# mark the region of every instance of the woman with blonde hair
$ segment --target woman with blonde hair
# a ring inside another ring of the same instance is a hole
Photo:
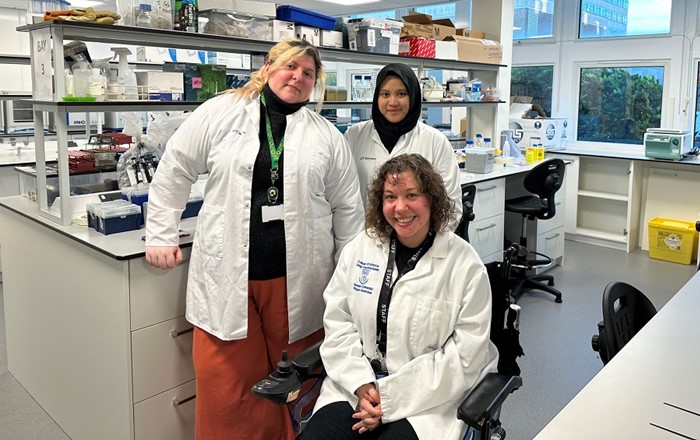
[[[322,325],[323,307],[322,292],[331,276],[341,248],[362,229],[363,211],[357,175],[347,143],[337,129],[321,116],[305,107],[314,88],[323,97],[323,70],[318,50],[306,41],[293,39],[280,42],[272,47],[262,68],[252,74],[249,82],[240,89],[213,98],[200,105],[171,138],[150,187],[146,237],[146,260],[153,266],[169,270],[183,259],[178,243],[178,224],[192,185],[201,174],[208,174],[190,259],[186,303],[186,318],[194,325],[193,358],[196,377],[196,410],[195,427],[197,440],[222,439],[292,439],[294,434],[287,408],[253,396],[250,390],[253,384],[273,370],[284,348],[292,355],[323,337]]]

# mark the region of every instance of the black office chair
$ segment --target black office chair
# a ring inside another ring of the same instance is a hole
[[[499,420],[501,407],[508,395],[522,386],[522,381],[516,359],[524,354],[519,342],[519,308],[510,296],[510,292],[507,283],[510,262],[517,252],[517,245],[505,250],[503,261],[486,264],[492,291],[492,308],[491,339],[499,350],[498,373],[489,373],[477,384],[457,408],[457,417],[470,427],[479,439],[486,440],[493,438],[505,439],[506,433]],[[322,377],[317,371],[323,366],[319,351],[320,341],[289,361],[285,351],[276,371],[255,385],[251,391],[256,395],[280,404],[297,400],[302,385],[306,380]]]
[[[598,323],[598,334],[594,335],[591,342],[593,350],[598,352],[603,363],[607,364],[646,324],[657,313],[656,309],[649,299],[640,291],[631,285],[624,282],[616,281],[610,283],[605,287],[602,300],[603,320]]]
[[[553,264],[553,260],[544,254],[527,251],[527,221],[536,219],[545,220],[550,219],[556,214],[555,193],[562,187],[565,170],[565,163],[560,159],[550,159],[539,164],[529,171],[524,180],[524,188],[532,194],[506,200],[505,205],[506,211],[522,214],[522,223],[520,241],[521,250],[519,258],[512,264],[515,271],[515,278],[513,282],[512,295],[517,300],[527,290],[535,289],[544,291],[554,295],[557,303],[562,303],[562,296],[560,291],[554,287],[554,279],[552,275],[540,274],[528,275],[532,270],[539,268],[544,268]],[[547,281],[546,285],[543,281]]]
[[[470,222],[474,220],[475,216],[474,211],[474,204],[476,192],[476,186],[473,184],[461,184],[462,194],[462,200],[463,208],[462,217],[456,229],[455,233],[468,242],[469,242],[468,230]]]

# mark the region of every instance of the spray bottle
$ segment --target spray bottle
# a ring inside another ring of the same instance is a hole
[[[122,47],[116,47],[111,49],[115,54],[113,59],[118,57],[118,83],[123,86],[123,100],[132,101],[138,100],[138,90],[137,81],[135,73],[128,64],[127,56],[133,54],[128,48]]]

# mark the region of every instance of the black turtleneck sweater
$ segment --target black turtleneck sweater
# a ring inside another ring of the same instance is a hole
[[[299,110],[306,103],[289,104],[278,98],[266,84],[262,92],[265,96],[266,106],[260,105],[259,150],[253,170],[249,258],[249,280],[268,280],[286,276],[286,252],[284,222],[279,220],[262,223],[262,206],[268,205],[268,189],[272,184],[270,175],[271,161],[270,151],[266,131],[266,113],[270,120],[275,146],[283,139],[286,127],[286,116]],[[284,149],[279,161],[278,172],[278,178],[275,182],[275,187],[280,191],[276,204],[282,204],[284,200],[283,181],[283,171]]]

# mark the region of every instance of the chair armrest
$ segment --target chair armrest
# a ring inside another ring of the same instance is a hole
[[[305,350],[295,356],[292,360],[293,368],[298,374],[302,381],[306,380],[312,373],[322,367],[322,359],[319,351],[322,341],[320,341],[305,349]]]
[[[520,376],[506,375],[495,373],[488,373],[474,388],[459,406],[458,411],[458,418],[475,429],[480,430],[492,419],[492,415],[498,410],[510,393],[522,386],[522,379]]]

